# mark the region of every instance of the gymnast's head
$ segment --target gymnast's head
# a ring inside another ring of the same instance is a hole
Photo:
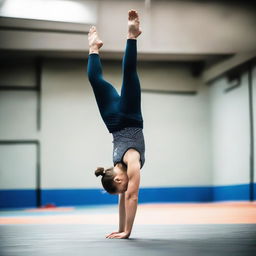
[[[103,177],[101,179],[102,185],[107,192],[111,194],[116,194],[123,193],[127,190],[128,184],[129,179],[128,179],[126,166],[120,163],[121,164],[117,163],[114,167],[106,169],[100,167],[99,166],[95,172],[96,177],[101,176]]]

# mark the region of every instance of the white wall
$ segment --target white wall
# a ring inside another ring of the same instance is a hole
[[[0,145],[0,189],[36,189],[36,146],[34,145],[20,144],[22,145]]]
[[[253,124],[254,126],[254,183],[256,183],[256,65],[254,64],[252,76],[253,92],[253,112],[254,116],[253,114],[254,124]]]
[[[38,134],[36,125],[37,96],[35,91],[19,90],[0,90],[0,140],[25,140],[38,139]],[[36,189],[36,146],[29,144],[0,144],[0,189]],[[0,86],[20,86],[35,87],[36,81],[35,67],[33,63],[34,62],[17,60],[14,63],[8,62],[0,66]]]
[[[188,65],[180,64],[177,63],[175,64],[167,62],[143,62],[138,64],[138,70],[143,71],[139,73],[141,84],[142,89],[154,89],[166,91],[170,90],[175,91],[196,91],[200,86],[200,79],[196,78],[191,75],[191,70]]]
[[[212,180],[210,154],[209,131],[209,117],[207,97],[207,88],[202,85],[198,87],[198,94],[195,96],[165,95],[145,93],[142,94],[145,125],[146,148],[147,152],[146,156],[147,160],[145,164],[145,171],[143,169],[142,184],[146,186],[184,186],[211,185]]]
[[[228,84],[226,77],[220,78],[211,85],[210,90],[210,96],[211,136],[212,151],[213,181],[213,185],[224,185],[249,184],[249,175],[250,171],[249,164],[249,147],[250,143],[249,124],[249,107],[248,84],[248,74],[246,71],[241,78],[241,86],[226,93],[223,91],[231,84]]]
[[[20,90],[0,90],[0,139],[28,139],[37,138],[36,117],[37,113],[37,96],[36,91]],[[35,65],[32,61],[22,60],[16,60],[14,61],[6,62],[5,65],[1,64],[0,69],[0,86],[14,86],[19,87],[24,86],[34,88],[36,85],[36,74]]]
[[[2,136],[4,140],[6,137],[15,139],[22,138],[31,138],[35,136],[36,130],[37,100],[36,91],[0,91],[0,140]]]
[[[42,188],[78,188],[99,187],[99,180],[96,180],[93,172],[97,166],[111,166],[111,152],[112,148],[110,135],[105,128],[103,123],[100,119],[95,100],[87,78],[86,69],[86,61],[80,61],[65,60],[61,61],[46,61],[43,66],[42,83],[42,135],[41,139],[42,145]]]

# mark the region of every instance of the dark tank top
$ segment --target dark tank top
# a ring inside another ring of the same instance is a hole
[[[145,147],[144,138],[142,130],[142,128],[134,127],[127,127],[123,129],[112,133],[113,135],[113,162],[115,166],[118,163],[123,163],[123,159],[124,155],[127,151],[128,150],[132,148],[136,150],[140,153],[140,156],[141,168],[143,167],[145,160]]]

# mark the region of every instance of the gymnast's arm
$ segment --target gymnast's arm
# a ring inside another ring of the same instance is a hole
[[[126,217],[125,210],[125,193],[121,193],[120,195],[119,193],[119,230],[117,232],[113,232],[107,235],[106,238],[127,238],[124,233],[125,229],[125,221]]]
[[[126,192],[121,194],[119,200],[119,232],[114,232],[105,237],[110,238],[129,238],[130,234],[131,234],[132,228],[136,213],[138,201],[138,196],[140,180],[140,156],[138,152],[134,150],[128,153],[130,154],[124,156],[124,162],[127,166],[127,174],[129,179],[128,186]]]
[[[125,230],[125,221],[126,217],[125,210],[125,193],[121,193],[120,195],[119,193],[119,232],[124,232]]]
[[[127,238],[130,236],[132,229],[137,209],[138,201],[138,196],[140,180],[140,164],[139,159],[135,159],[128,161],[127,172],[128,177],[129,179],[128,188],[126,192],[125,193],[125,210],[126,214],[125,229],[125,233],[127,234]]]

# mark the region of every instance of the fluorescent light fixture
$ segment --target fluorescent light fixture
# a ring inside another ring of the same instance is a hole
[[[75,1],[67,0],[2,0],[0,3],[0,16],[5,17],[20,18],[29,19],[44,20],[75,23],[94,24],[96,23],[97,7],[97,3],[94,1],[85,1],[73,0]]]

